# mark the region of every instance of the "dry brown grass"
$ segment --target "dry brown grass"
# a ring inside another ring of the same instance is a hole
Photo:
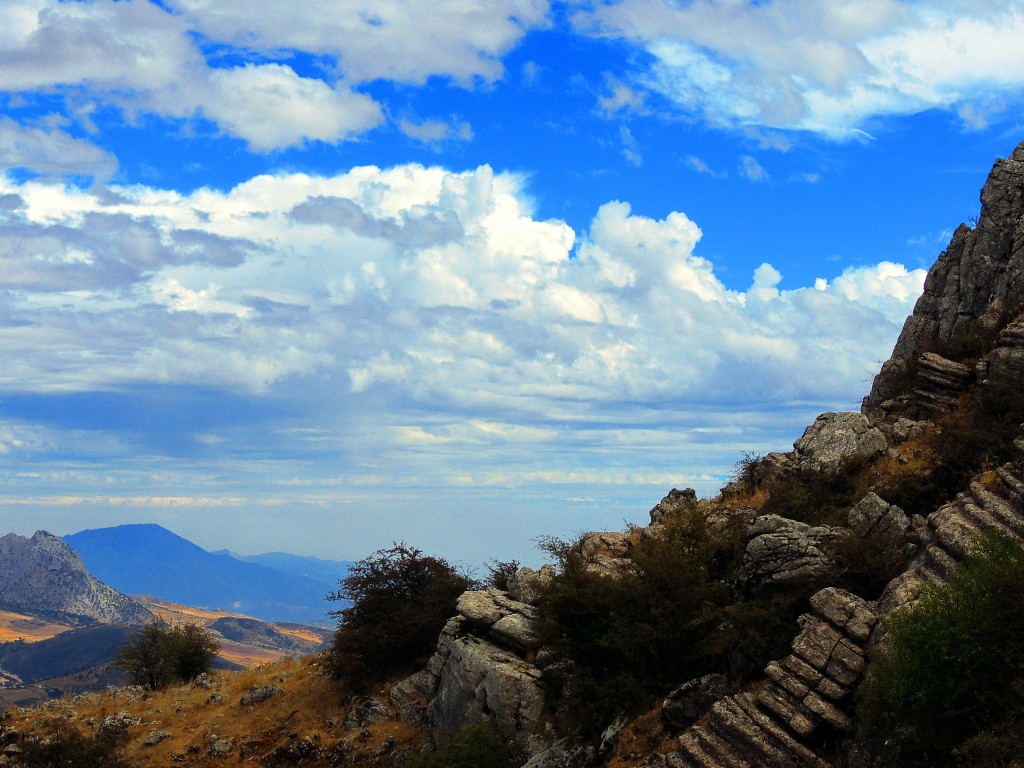
[[[329,678],[316,657],[300,659],[288,658],[245,671],[212,674],[212,687],[180,686],[157,692],[120,689],[51,701],[37,708],[9,710],[6,723],[26,733],[47,731],[55,719],[66,719],[87,734],[93,734],[103,718],[125,710],[142,722],[129,730],[123,746],[124,755],[140,768],[163,768],[174,765],[233,764],[261,764],[269,753],[308,737],[326,755],[348,740],[347,753],[370,756],[389,738],[395,739],[396,747],[418,750],[426,740],[426,733],[409,723],[394,721],[371,725],[364,729],[346,730],[343,723],[349,704],[334,681]],[[252,686],[273,684],[283,689],[283,693],[258,705],[241,706],[241,698]],[[214,740],[229,740],[233,746],[228,758],[214,758],[208,753]],[[173,735],[152,747],[143,746],[144,739],[153,731],[169,731]],[[320,765],[312,756],[303,761],[303,765]]]
[[[660,716],[660,705],[629,722],[620,733],[615,748],[605,764],[607,768],[631,768],[637,764],[639,760],[656,752],[666,754],[676,749],[675,740],[663,727]]]
[[[71,628],[66,625],[48,622],[44,620],[23,614],[7,611],[0,611],[0,643],[21,639],[27,642],[36,642],[49,639]]]

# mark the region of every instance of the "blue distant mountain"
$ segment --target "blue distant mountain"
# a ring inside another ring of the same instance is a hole
[[[124,593],[152,596],[197,607],[234,611],[267,621],[292,622],[329,626],[334,624],[326,612],[343,606],[326,602],[325,595],[337,589],[339,579],[344,577],[349,564],[277,553],[240,558],[225,552],[212,553],[156,524],[134,524],[82,531],[63,538],[74,548],[91,574]]]

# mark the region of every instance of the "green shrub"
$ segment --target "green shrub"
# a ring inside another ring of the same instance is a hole
[[[808,467],[789,470],[775,479],[768,488],[769,496],[759,511],[763,514],[775,514],[812,525],[845,525],[849,509],[865,495],[869,486],[866,473],[867,465],[863,459],[850,459],[834,471]]]
[[[496,729],[489,723],[466,724],[453,739],[435,751],[427,754],[414,757],[403,764],[406,768],[516,768],[523,762],[523,754]]]
[[[169,625],[160,620],[147,625],[137,632],[119,652],[114,663],[127,672],[133,683],[155,690],[164,688],[174,682],[189,682],[201,673],[208,672],[219,648],[213,636],[201,627],[192,623]]]
[[[474,583],[443,559],[423,555],[421,551],[401,543],[379,551],[355,564],[340,584],[340,589],[328,596],[329,600],[349,601],[349,607],[330,613],[340,619],[328,657],[334,678],[345,681],[355,690],[362,690],[400,672],[411,671],[424,663],[434,651],[440,631],[455,612],[456,599]]]
[[[543,593],[538,606],[539,640],[555,660],[544,669],[548,701],[559,713],[561,724],[593,735],[605,726],[621,711],[640,712],[678,683],[711,671],[726,669],[733,646],[723,638],[726,609],[731,603],[730,584],[743,553],[740,536],[731,532],[710,535],[700,514],[693,511],[669,522],[659,537],[639,537],[621,574],[609,576],[589,569],[577,543],[546,547],[561,555],[561,571]]]
[[[983,754],[986,749],[999,747],[999,725],[1009,713],[1021,714],[1024,677],[1024,584],[1024,545],[1016,540],[988,534],[980,543],[978,551],[965,560],[946,586],[927,588],[915,608],[889,618],[889,649],[875,660],[870,683],[863,688],[860,708],[870,728],[892,734],[901,729],[911,735],[906,744],[906,753],[931,765],[954,764],[953,751],[959,746],[966,753]]]

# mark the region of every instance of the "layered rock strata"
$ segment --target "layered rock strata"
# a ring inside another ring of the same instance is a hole
[[[722,698],[712,706],[704,722],[686,731],[678,740],[678,750],[649,763],[664,768],[725,768],[735,766],[756,766],[766,768],[825,768],[829,765],[808,745],[820,741],[825,733],[850,732],[853,723],[850,716],[851,696],[866,666],[865,647],[877,619],[873,606],[855,595],[829,587],[811,597],[812,613],[801,616],[799,633],[791,645],[791,654],[766,666],[767,685],[760,689]]]
[[[966,491],[928,516],[926,524],[919,528],[920,552],[907,570],[888,585],[878,603],[883,615],[916,601],[924,583],[943,584],[984,533],[994,532],[1024,539],[1024,470],[1019,459],[975,479]]]

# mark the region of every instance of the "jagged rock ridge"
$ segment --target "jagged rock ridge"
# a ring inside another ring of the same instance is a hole
[[[47,612],[85,618],[104,623],[141,624],[152,616],[148,609],[90,575],[79,557],[69,545],[46,531],[37,531],[30,539],[13,533],[0,537],[0,604],[13,609],[33,613]]]
[[[898,406],[893,400],[903,394],[906,377],[914,378],[917,366],[922,363],[917,384],[926,404],[931,396],[946,402],[962,393],[973,372],[935,353],[937,348],[946,348],[993,336],[1016,319],[1024,308],[1024,146],[1022,142],[1008,158],[996,161],[981,192],[981,212],[974,228],[961,224],[954,234],[948,246],[929,271],[922,294],[905,324],[890,359],[882,366],[864,403],[863,412],[877,416]],[[929,352],[933,354],[922,361],[922,355]]]

